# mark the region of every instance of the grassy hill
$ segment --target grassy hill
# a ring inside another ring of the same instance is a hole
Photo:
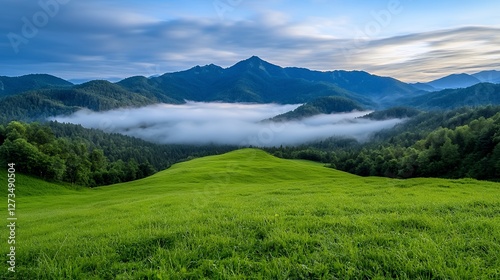
[[[494,278],[498,275],[500,248],[500,184],[470,180],[414,179],[406,181],[371,177],[364,178],[326,168],[320,164],[304,161],[281,160],[256,149],[244,149],[222,155],[207,157],[177,164],[169,169],[138,181],[93,189],[80,189],[48,183],[17,174],[17,279],[242,279],[246,278],[279,279],[348,279],[383,278],[418,279],[438,278],[455,279]],[[4,243],[1,253],[5,264],[8,245]],[[6,183],[6,172],[1,171],[0,180]],[[9,276],[5,268],[0,273],[2,279]],[[5,226],[2,235],[9,235]]]

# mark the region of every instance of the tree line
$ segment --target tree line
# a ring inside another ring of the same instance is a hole
[[[24,123],[17,121],[13,121],[5,125],[0,125],[0,159],[1,163],[14,162],[18,171],[27,174],[36,176],[46,180],[71,183],[79,185],[92,187],[130,181],[150,176],[159,170],[163,170],[178,162],[196,157],[224,153],[235,149],[235,147],[225,146],[160,145],[144,141],[136,138],[115,134],[110,134],[94,129],[86,129],[79,125],[65,124],[53,122],[43,124],[37,123]]]
[[[330,167],[364,176],[383,176],[399,178],[430,177],[460,178],[467,177],[491,180],[500,180],[500,106],[488,106],[477,108],[464,108],[443,112],[423,112],[394,128],[376,133],[370,142],[360,143],[353,139],[334,138],[296,147],[285,147],[265,148],[273,155],[284,158],[311,160],[321,162]],[[59,181],[92,187],[129,181],[142,178],[169,167],[173,164],[188,159],[227,152],[238,148],[233,146],[208,145],[204,146],[182,145],[159,145],[135,138],[118,134],[108,133],[95,129],[87,129],[77,125],[54,122],[41,123],[27,123],[13,121],[0,126],[0,163],[15,162],[20,172],[40,177],[46,180]]]
[[[445,112],[430,112],[422,113],[411,120],[393,129],[380,132],[374,135],[372,141],[367,143],[359,143],[353,139],[332,139],[298,147],[283,147],[266,149],[278,157],[304,159],[322,162],[333,168],[363,176],[383,176],[397,178],[430,177],[461,178],[465,177],[490,180],[500,180],[500,107],[490,106],[478,108],[462,108],[457,110]]]

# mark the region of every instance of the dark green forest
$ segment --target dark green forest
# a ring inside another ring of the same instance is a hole
[[[392,129],[379,132],[372,137],[372,141],[365,143],[359,143],[353,139],[340,139],[336,138],[297,147],[283,147],[266,149],[277,157],[312,160],[322,162],[333,168],[364,176],[382,176],[398,178],[427,177],[462,178],[473,178],[491,180],[500,180],[500,106],[488,106],[477,108],[463,108],[445,112],[422,112],[408,121]],[[374,114],[376,118],[382,118],[386,113],[382,112]]]
[[[197,157],[224,153],[236,149],[236,147],[222,146],[159,145],[119,134],[110,134],[94,129],[87,129],[77,125],[50,122],[42,124],[38,123],[25,123],[13,121],[5,125],[0,125],[0,159],[1,163],[16,162],[16,169],[20,172],[36,176],[49,181],[57,181],[92,187],[130,181],[146,177],[169,167],[175,163]]]
[[[320,114],[324,114],[343,113],[355,111],[361,111],[365,109],[361,105],[354,101],[343,97],[333,96],[328,96],[326,97],[320,97],[313,100],[305,104],[300,106],[294,110],[274,117],[269,120],[276,122],[298,120]]]
[[[285,147],[265,148],[268,152],[282,158],[311,160],[325,163],[327,166],[362,176],[382,176],[398,178],[427,177],[462,178],[466,177],[490,180],[499,180],[500,173],[500,106],[488,106],[476,108],[463,108],[445,112],[421,112],[406,108],[397,108],[373,113],[367,117],[377,119],[414,115],[411,119],[391,129],[376,133],[369,142],[360,143],[353,139],[334,138],[295,147]],[[0,126],[0,157],[4,164],[13,161],[21,172],[52,181],[59,181],[92,187],[140,179],[167,168],[175,163],[197,157],[224,153],[238,148],[231,146],[160,145],[118,134],[110,134],[94,129],[86,129],[79,125],[63,124],[55,122],[37,123],[25,123],[14,121]]]

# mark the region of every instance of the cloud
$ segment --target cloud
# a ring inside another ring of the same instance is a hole
[[[468,27],[463,28],[414,34],[367,42],[365,47],[353,50],[353,65],[367,65],[364,69],[378,74],[399,77],[407,81],[428,81],[442,77],[444,73],[475,73],[483,70],[500,68],[500,52],[497,47],[500,43],[500,29],[483,27]],[[400,75],[396,72],[404,72],[407,74]]]
[[[137,75],[148,76],[187,69],[193,66],[214,63],[224,67],[228,67],[255,54],[277,65],[305,67],[316,70],[363,70],[379,75],[390,76],[407,81],[427,81],[457,72],[474,72],[500,68],[500,52],[497,47],[500,42],[500,29],[488,27],[466,27],[430,32],[423,32],[381,39],[377,35],[363,39],[356,38],[358,30],[364,30],[364,26],[354,25],[346,18],[305,17],[299,20],[282,13],[267,11],[250,12],[246,17],[220,19],[214,9],[211,1],[198,1],[196,5],[184,5],[192,10],[185,16],[176,16],[176,3],[160,3],[138,4],[131,1],[124,1],[117,5],[118,1],[78,1],[72,0],[60,6],[57,13],[49,17],[47,24],[39,28],[36,35],[19,44],[17,54],[6,35],[0,42],[0,74],[9,76],[27,74],[32,72],[53,74],[65,78],[92,78],[125,77]],[[43,12],[37,1],[19,0],[8,0],[3,3],[0,12],[3,23],[0,27],[0,34],[14,33],[22,36],[23,16],[31,21],[38,12]],[[205,9],[201,16],[188,16],[200,9]],[[163,13],[173,16],[158,16]],[[60,0],[41,0],[47,2]],[[351,34],[351,38],[345,36]]]
[[[352,137],[362,141],[367,140],[370,134],[383,129],[392,127],[402,121],[398,119],[382,121],[374,121],[356,118],[367,114],[367,112],[355,112],[342,114],[320,115],[299,121],[279,123],[261,121],[294,109],[300,105],[254,104],[242,104],[189,102],[183,105],[158,104],[141,108],[127,109],[120,109],[104,112],[94,112],[87,110],[82,110],[70,116],[59,116],[50,119],[62,122],[80,124],[88,128],[94,128],[141,138],[148,141],[165,144],[208,144],[213,143],[220,144],[264,146],[296,145],[336,136],[341,137]]]

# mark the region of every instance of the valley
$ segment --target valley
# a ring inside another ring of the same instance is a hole
[[[4,86],[0,93],[0,109],[3,113],[0,117],[0,121],[7,122],[12,120],[33,121],[43,121],[50,117],[61,115],[69,115],[83,109],[99,112],[128,107],[142,107],[154,104],[183,104],[187,101],[265,104],[269,103],[286,104],[302,104],[326,97],[334,97],[343,98],[353,106],[373,110],[381,110],[393,107],[404,106],[427,110],[455,109],[466,106],[483,106],[493,104],[499,104],[500,88],[497,71],[492,70],[476,74],[480,77],[459,76],[475,79],[477,83],[460,84],[460,78],[447,77],[447,83],[438,88],[425,83],[417,84],[404,83],[394,78],[378,76],[362,71],[347,71],[343,70],[325,71],[317,71],[304,68],[278,66],[270,63],[255,55],[226,68],[214,65],[196,66],[187,70],[163,74],[157,77],[133,76],[114,83],[104,80],[94,80],[76,85],[57,77],[46,74],[28,75],[17,77],[0,76],[0,81]]]
[[[195,1],[108,1],[20,0],[2,2],[0,32],[4,40],[0,44],[0,181],[4,223],[0,230],[0,279],[44,280],[285,279],[412,279],[500,279],[500,30],[498,1],[404,0],[372,1],[253,1],[231,0]]]

